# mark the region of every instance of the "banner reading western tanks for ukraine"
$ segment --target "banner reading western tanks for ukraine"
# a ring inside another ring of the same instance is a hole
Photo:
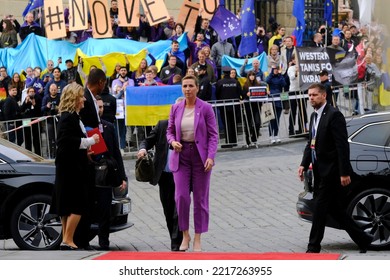
[[[297,47],[298,62],[299,68],[300,87],[302,91],[307,90],[309,86],[313,83],[319,83],[320,81],[318,74],[322,70],[326,70],[330,75],[332,72],[332,66],[329,59],[329,55],[327,53],[325,48],[301,47]]]
[[[171,107],[175,102],[177,98],[183,96],[180,84],[171,86],[149,86],[127,87],[126,92],[126,115],[125,117],[127,126],[154,126],[160,120],[168,119]]]

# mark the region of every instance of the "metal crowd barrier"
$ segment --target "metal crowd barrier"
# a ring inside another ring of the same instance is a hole
[[[303,92],[288,92],[274,96],[270,96],[266,99],[252,99],[248,101],[230,100],[211,101],[217,120],[219,135],[219,148],[256,146],[260,144],[270,144],[271,140],[269,129],[271,125],[276,125],[279,130],[278,136],[281,142],[290,137],[299,137],[307,135],[309,118],[313,110],[308,101],[308,95]],[[0,122],[1,136],[39,154],[45,158],[55,158],[56,120],[56,116],[47,116],[35,119],[22,119],[5,122]],[[375,99],[376,93],[372,93],[371,97],[367,99],[367,83],[344,86],[334,87],[333,91],[335,104],[346,118],[356,113],[355,108],[358,92],[361,96],[359,108],[365,113],[366,109],[379,111],[383,109]],[[122,120],[117,120],[116,126],[120,148],[124,154],[138,152],[140,142],[151,132],[152,126],[125,126]],[[264,121],[261,117],[262,110],[265,103],[271,103],[276,118],[272,121]]]

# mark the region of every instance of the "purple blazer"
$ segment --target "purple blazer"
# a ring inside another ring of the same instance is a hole
[[[205,102],[198,98],[196,98],[195,108],[194,127],[195,132],[194,135],[196,145],[203,163],[205,163],[208,157],[214,161],[217,150],[218,142],[218,133],[215,115],[212,107],[209,103]],[[172,106],[168,123],[167,134],[167,140],[170,145],[174,141],[181,142],[181,123],[185,107],[186,100],[185,100]],[[173,151],[173,152],[170,158],[169,167],[172,172],[178,171],[180,152]]]

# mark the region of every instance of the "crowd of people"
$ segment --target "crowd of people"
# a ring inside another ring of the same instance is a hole
[[[136,127],[126,127],[124,118],[115,119],[117,101],[123,104],[125,88],[131,86],[159,86],[181,84],[181,78],[188,74],[198,77],[200,86],[198,97],[205,101],[238,99],[244,101],[250,98],[249,86],[267,86],[269,96],[279,97],[282,92],[299,93],[299,71],[294,36],[287,34],[286,27],[273,23],[268,31],[261,25],[256,26],[257,38],[257,51],[242,58],[243,64],[239,72],[240,76],[246,78],[249,82],[238,82],[237,69],[222,68],[222,56],[239,57],[237,50],[241,36],[220,41],[219,35],[210,27],[209,19],[202,18],[200,8],[192,39],[188,37],[188,49],[181,51],[177,39],[184,33],[184,25],[170,17],[166,23],[150,26],[145,16],[140,15],[140,27],[118,27],[118,2],[113,0],[110,9],[112,23],[113,37],[152,42],[165,39],[171,39],[171,49],[167,52],[164,63],[159,70],[155,65],[155,59],[149,53],[150,66],[147,59],[143,59],[132,73],[126,56],[126,65],[117,64],[112,73],[107,73],[107,69],[102,60],[90,69],[84,69],[81,58],[76,68],[72,59],[65,60],[66,70],[61,71],[63,59],[59,58],[56,65],[51,59],[47,63],[47,68],[43,70],[39,67],[29,67],[20,73],[13,73],[12,78],[8,76],[6,67],[1,67],[0,88],[4,88],[9,97],[9,84],[16,88],[15,100],[19,106],[15,106],[15,102],[7,101],[3,113],[3,118],[8,121],[57,114],[56,107],[63,88],[74,81],[82,85],[88,81],[87,73],[94,68],[101,68],[106,74],[108,82],[103,95],[106,117],[114,123],[119,136],[120,147],[122,151],[131,143]],[[320,26],[310,43],[310,47],[325,47],[347,53],[352,52],[356,59],[359,74],[357,90],[352,91],[350,98],[354,100],[355,114],[363,114],[368,110],[374,110],[379,108],[378,90],[382,75],[387,72],[384,51],[384,40],[381,36],[381,25],[358,27],[344,22],[333,30],[327,30],[326,26]],[[237,145],[237,134],[236,123],[242,121],[245,125],[246,145],[256,145],[261,125],[261,102],[245,106],[245,120],[240,119],[239,105],[225,106],[220,110],[221,128],[225,136],[226,144],[222,147],[233,147]],[[289,114],[289,136],[307,132],[307,117],[297,102],[291,101],[275,101],[273,105],[275,117],[269,124],[270,143],[280,143],[279,128],[281,113]],[[2,32],[0,43],[3,48],[16,47],[18,33],[21,41],[31,32],[42,36],[42,30],[29,12],[21,26],[13,16],[6,16],[1,23]],[[268,70],[263,72],[258,59],[252,59],[250,72],[246,71],[249,58],[254,58],[263,53],[267,54]],[[73,33],[63,39],[78,43],[87,38],[87,30]],[[321,74],[327,87],[331,89],[340,85],[325,72]],[[30,141],[22,136],[20,131],[10,132],[10,138],[19,144]],[[327,97],[337,106],[337,93]],[[57,86],[57,96],[49,90],[53,83]],[[26,102],[36,109],[25,113],[29,106],[21,106]],[[14,129],[19,123],[9,123],[8,131]],[[34,105],[31,101],[33,90],[25,90],[31,87],[34,89]],[[55,156],[55,150],[52,143],[51,154]],[[32,129],[31,138],[36,130]],[[249,79],[254,76],[256,82]],[[145,128],[147,134],[151,128]],[[36,110],[39,105],[42,110]],[[65,12],[66,22],[68,16]],[[36,146],[35,151],[40,152]]]

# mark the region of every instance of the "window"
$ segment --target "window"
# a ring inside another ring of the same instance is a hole
[[[382,123],[369,125],[365,127],[356,135],[352,138],[352,142],[359,143],[378,146],[384,146],[388,145],[388,141],[390,136],[390,122],[385,122],[387,123]]]

